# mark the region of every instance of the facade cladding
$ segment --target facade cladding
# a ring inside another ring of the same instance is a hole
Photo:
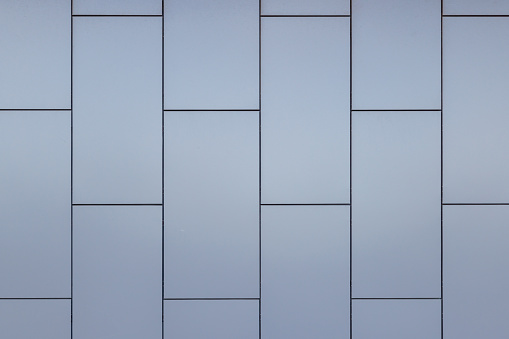
[[[509,0],[165,0],[0,0],[0,313],[0,338],[10,339],[140,339],[264,339],[309,338],[446,339],[509,338],[509,282],[509,94]]]

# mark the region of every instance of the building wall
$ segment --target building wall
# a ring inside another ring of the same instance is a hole
[[[0,338],[115,338],[218,338],[222,339],[343,338],[440,339],[508,337],[509,237],[509,132],[509,2],[502,0],[162,0],[0,0],[0,297]]]

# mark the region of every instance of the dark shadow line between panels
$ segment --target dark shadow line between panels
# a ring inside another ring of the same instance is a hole
[[[442,205],[459,206],[495,206],[499,205],[500,206],[509,205],[509,203],[442,203]]]
[[[252,300],[257,301],[261,299],[259,298],[164,298],[165,301],[212,301],[216,300],[218,301],[239,300]]]
[[[209,112],[207,111],[213,112],[232,111],[248,111],[257,112],[261,110],[257,109],[166,109],[163,111],[168,112],[188,112],[186,111],[193,112]]]
[[[103,15],[85,14],[74,14],[71,16],[76,17],[163,17],[163,15],[141,15],[113,15],[115,14],[109,15]]]
[[[350,15],[261,15],[259,16],[263,18],[266,17],[283,18],[287,17],[294,18],[304,18],[308,17],[311,18],[318,17],[316,18],[329,17],[339,17],[337,18],[346,17],[350,17]]]
[[[442,17],[482,17],[509,17],[509,14],[505,15],[455,15],[449,14],[451,15],[442,15]]]
[[[261,206],[262,198],[262,123],[262,88],[261,90],[262,82],[262,18],[261,16],[262,0],[258,0],[258,5],[258,177],[258,197],[259,201],[258,212],[258,282],[258,290],[259,295],[258,306],[258,338],[262,339],[262,260],[262,204]]]
[[[10,109],[6,108],[2,108],[0,111],[71,111],[72,109],[73,108],[68,108],[62,109],[64,108],[54,109],[45,109],[25,108],[27,109],[14,108]]]
[[[353,79],[352,47],[353,41],[352,10],[352,0],[350,0],[349,3],[350,9],[349,32],[349,91],[350,89],[349,98],[349,163],[349,226],[349,294],[350,298],[349,303],[349,338],[353,339],[353,304],[352,300],[353,292],[352,265],[353,267],[352,252],[353,254],[352,246],[353,242],[352,229],[352,182],[352,142],[353,138],[352,136],[353,126],[352,122],[353,110],[353,93],[352,89]]]
[[[350,298],[353,300],[440,300],[443,298],[411,298],[404,297],[400,298]]]
[[[71,204],[74,206],[164,206],[161,204]]]
[[[291,204],[292,203],[286,204],[280,204],[274,203],[276,204],[266,203],[262,203],[261,206],[348,206],[351,204],[347,203],[308,203],[310,204],[305,203],[301,203]]]
[[[164,10],[165,12],[164,1],[161,0],[161,11],[162,15],[161,20],[161,148],[161,203],[162,201],[161,210],[161,337],[165,339],[164,317],[165,313],[164,308],[165,280],[165,210],[164,206],[165,202],[165,130],[165,111],[164,113],[165,99],[164,75],[165,73],[164,63],[165,57],[165,41],[164,37],[165,25]]]
[[[441,34],[440,39],[440,58],[441,56],[440,65],[440,103],[441,111],[440,116],[441,128],[440,141],[441,141],[440,145],[441,153],[440,151],[441,167],[441,181],[440,179],[441,187],[441,200],[440,213],[441,217],[440,240],[440,255],[441,263],[440,267],[441,285],[441,290],[440,288],[441,296],[441,327],[441,338],[443,339],[444,335],[443,330],[444,325],[443,318],[444,303],[443,302],[443,270],[443,261],[443,250],[444,246],[443,237],[444,232],[443,231],[443,179],[443,119],[443,0],[441,0],[441,16],[440,30]]]
[[[422,112],[429,111],[441,111],[441,109],[352,109],[352,112],[392,112],[397,111],[395,112],[404,111],[424,111]]]

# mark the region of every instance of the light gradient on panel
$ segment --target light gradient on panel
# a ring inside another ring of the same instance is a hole
[[[262,203],[349,203],[350,187],[349,141],[350,121],[349,100],[350,96],[349,45],[349,18],[262,18],[261,121],[261,144]]]
[[[71,195],[70,167],[71,161],[70,120],[70,111],[1,111],[0,116],[0,254],[0,298],[41,298],[70,297],[71,281],[70,271],[71,267],[71,221],[70,214]]]
[[[84,0],[73,0],[73,14],[78,15],[162,15],[162,4],[163,0]]]
[[[407,300],[354,300],[352,306],[352,339],[441,339],[441,300],[421,300],[409,299]],[[465,337],[452,337],[455,338],[467,338]]]
[[[71,0],[54,0],[50,2],[37,0],[2,0],[0,4],[0,109],[69,109],[71,105],[71,14]]]
[[[350,235],[350,215],[348,206],[262,206],[262,266],[262,283],[261,324],[262,338],[267,339],[294,338],[347,338],[350,332]]]
[[[509,15],[509,1],[505,0],[443,0],[443,11],[444,15]]]
[[[391,298],[440,297],[441,293],[441,157],[440,112],[407,112],[354,112],[352,124],[352,280],[354,297]]]
[[[256,300],[172,300],[164,302],[165,318],[164,327],[165,325],[164,338],[169,339],[182,339],[186,338],[193,339],[259,339],[259,302]]]
[[[259,109],[259,0],[173,0],[165,2],[165,61],[165,109]]]
[[[31,300],[0,300],[0,337],[7,339],[32,339],[36,338],[67,339],[71,338],[71,300]]]
[[[73,211],[73,339],[108,338],[132,338],[161,339],[162,329],[162,212],[160,206],[74,206]]]
[[[506,317],[509,312],[509,293],[507,287],[509,283],[509,248],[506,243],[509,236],[508,222],[509,218],[509,206],[444,206],[443,235],[443,245],[444,251],[443,260],[444,315],[444,339],[463,338],[467,339],[488,338],[505,338],[509,332],[509,324]]]
[[[73,41],[73,184],[74,203],[161,203],[162,187],[162,24],[161,18],[141,17],[78,17],[74,20]]]
[[[165,112],[165,298],[255,298],[259,296],[259,138],[259,112]]]
[[[353,109],[441,109],[441,0],[354,0],[352,4],[352,101]]]
[[[444,187],[444,203],[509,203],[509,154],[504,146],[509,143],[508,123],[509,97],[507,90],[509,86],[509,46],[507,42],[509,34],[509,17],[493,18],[450,18],[444,18],[443,82],[444,86],[443,121],[444,138],[443,145]]]
[[[350,11],[350,0],[261,0],[261,14],[264,15],[348,15]]]

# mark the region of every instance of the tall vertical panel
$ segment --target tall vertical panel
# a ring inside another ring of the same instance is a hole
[[[70,170],[70,111],[60,111],[29,112],[23,111],[2,111],[0,116],[0,270],[2,278],[0,280],[0,298],[33,298],[70,297],[71,291],[70,269],[71,265]]]
[[[165,23],[165,109],[258,109],[259,103],[259,57],[259,15],[259,0],[173,0],[166,2],[164,7]]]
[[[507,92],[509,85],[509,47],[507,40],[509,33],[509,17],[498,18],[445,18],[443,30],[444,38],[444,105],[443,120],[444,136],[444,202],[453,203],[509,203],[509,154],[505,146],[509,143],[508,127],[509,123],[509,96]]]
[[[73,110],[74,118],[73,179],[74,203],[161,203],[162,149],[161,123],[162,99],[162,23],[160,18],[140,17],[80,17],[74,19],[73,44]]]
[[[354,0],[352,5],[352,104],[354,109],[439,109],[441,105],[441,0],[383,0]]]
[[[166,112],[165,119],[165,298],[257,298],[259,294],[259,158],[259,125],[258,112]]]
[[[441,185],[440,112],[354,112],[352,124],[352,275],[353,297],[390,298],[441,297]]]
[[[0,108],[33,109],[69,109],[71,105],[71,93],[70,89],[71,71],[71,0],[63,0],[43,1],[37,0],[6,0],[0,2]]]
[[[162,316],[162,233],[161,206],[75,206],[73,212],[73,339],[106,338],[135,338],[160,339],[162,334],[161,320]]]
[[[262,294],[261,331],[263,339],[296,338],[348,338],[350,331],[350,306],[349,241],[350,219],[348,206],[262,206]]]
[[[509,249],[506,242],[509,237],[509,229],[506,224],[509,219],[509,206],[444,206],[444,339],[461,338],[504,338],[509,332],[509,324],[506,319],[509,311],[509,293],[507,289],[509,285],[509,274],[507,268],[509,264]]]
[[[505,338],[509,332],[509,324],[506,317],[509,312],[509,294],[507,288],[509,284],[509,248],[506,243],[509,236],[509,230],[507,226],[509,218],[509,206],[444,206],[443,234],[444,240],[444,283],[444,339],[463,338]]]
[[[262,68],[261,72],[262,86],[262,160],[262,203],[349,203],[349,132],[350,128],[349,113],[350,82],[349,69],[349,18],[262,18]]]

